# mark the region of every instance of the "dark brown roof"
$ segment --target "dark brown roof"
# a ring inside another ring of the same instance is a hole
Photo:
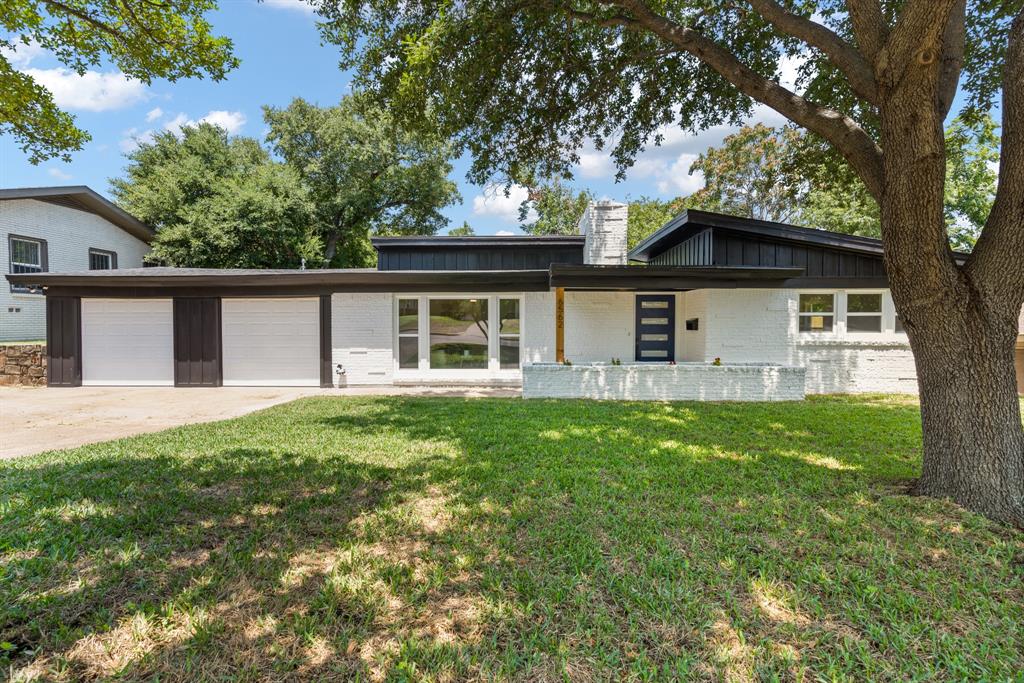
[[[147,243],[151,242],[155,233],[151,228],[86,186],[53,186],[48,187],[0,189],[0,200],[33,199],[59,204],[90,212],[100,216],[137,238]]]

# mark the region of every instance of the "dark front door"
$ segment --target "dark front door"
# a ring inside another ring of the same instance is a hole
[[[173,303],[174,347],[174,373],[176,386],[222,386],[221,347],[221,300],[217,298],[175,298]]]
[[[639,362],[659,362],[674,361],[675,295],[637,295],[635,307],[636,314],[636,349],[635,360]]]

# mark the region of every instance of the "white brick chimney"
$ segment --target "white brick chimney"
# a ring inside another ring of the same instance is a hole
[[[625,265],[627,261],[627,237],[628,205],[610,200],[603,200],[590,203],[579,223],[579,232],[585,236],[584,260],[585,264],[602,265]]]

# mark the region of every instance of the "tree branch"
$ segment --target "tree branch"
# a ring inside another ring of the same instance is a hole
[[[938,61],[941,57],[943,37],[946,32],[954,7],[964,0],[908,0],[876,61],[875,69],[876,81],[880,87],[894,88],[903,77],[907,66],[928,66]]]
[[[1024,10],[1020,11],[1011,26],[1008,49],[1004,68],[1002,114],[1002,141],[999,170],[999,181],[994,203],[981,235],[965,267],[970,277],[981,288],[1012,293],[1009,304],[1019,311],[1024,294],[1024,269],[1019,268],[1024,259]]]
[[[52,10],[80,19],[80,20],[109,35],[120,40],[123,37],[119,31],[107,24],[84,12],[56,0],[44,0],[45,4]]]
[[[887,41],[889,31],[883,15],[879,0],[846,0],[846,4],[856,42],[862,53],[872,64]]]
[[[697,31],[681,26],[654,12],[642,0],[613,0],[612,3],[628,11],[633,15],[630,19],[660,38],[696,58],[711,68],[744,94],[774,109],[792,121],[828,140],[857,172],[872,195],[877,199],[882,196],[882,151],[873,139],[853,120],[837,111],[821,106],[762,76],[741,62],[730,52]]]
[[[937,105],[941,116],[944,120],[952,105],[957,89],[963,64],[966,41],[966,0],[958,0],[951,12],[943,34],[941,59],[937,97]]]
[[[878,104],[878,95],[872,67],[855,48],[830,29],[803,16],[791,12],[772,0],[749,0],[751,6],[757,11],[779,31],[801,40],[825,54],[846,77],[855,93],[862,98],[872,104]]]

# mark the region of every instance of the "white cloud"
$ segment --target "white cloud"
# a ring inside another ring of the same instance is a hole
[[[500,230],[495,233],[496,236],[514,236],[518,234],[514,232],[506,230]]]
[[[238,133],[247,121],[245,115],[239,111],[214,110],[197,120],[192,119],[184,113],[180,113],[164,123],[164,128],[179,136],[183,127],[192,127],[204,122],[219,126],[232,135]]]
[[[138,148],[141,144],[151,142],[155,130],[149,129],[142,131],[133,127],[123,132],[122,138],[119,142],[119,146],[122,152],[127,154]]]
[[[492,185],[485,188],[484,192],[475,196],[473,200],[473,214],[479,216],[486,216],[495,217],[505,222],[519,224],[519,206],[529,197],[527,188],[517,185],[512,185],[507,196],[503,185]]]
[[[146,122],[152,122],[158,119],[163,116],[163,111],[160,107],[156,107],[148,112],[146,116]]]
[[[690,168],[698,155],[690,153],[682,153],[664,174],[659,174],[657,185],[659,192],[663,194],[677,194],[683,196],[688,195],[704,187],[705,181],[703,175],[699,170],[690,175]]]
[[[27,43],[17,43],[12,47],[4,47],[0,48],[0,55],[7,59],[14,68],[19,70],[24,68],[41,55],[46,54],[46,50],[34,42]]]
[[[230,134],[235,134],[239,132],[246,122],[246,117],[242,112],[238,111],[215,110],[210,112],[199,121],[204,122],[219,126],[224,129]]]
[[[304,0],[264,0],[264,4],[270,7],[280,9],[298,11],[302,13],[312,15],[314,12],[312,5]]]
[[[50,167],[46,172],[52,177],[59,180],[64,181],[70,180],[74,176],[56,167]]]
[[[30,68],[23,71],[53,93],[55,103],[60,107],[73,110],[100,112],[124,108],[142,101],[148,97],[147,87],[141,82],[129,79],[120,72],[104,72],[87,71],[83,76],[65,68],[41,69]]]
[[[615,172],[614,164],[607,152],[603,151],[599,151],[588,146],[580,154],[579,170],[582,177],[587,178],[607,178],[613,176]]]

